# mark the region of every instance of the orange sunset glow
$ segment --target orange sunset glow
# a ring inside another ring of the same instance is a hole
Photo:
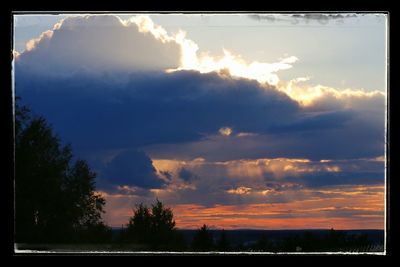
[[[315,191],[306,189],[302,190],[302,200],[293,200],[289,198],[283,203],[242,204],[234,205],[226,205],[218,204],[211,207],[195,204],[176,204],[171,206],[176,216],[176,221],[181,229],[197,229],[200,221],[218,229],[235,229],[239,228],[248,229],[327,229],[331,228],[340,229],[384,229],[384,186],[355,186],[351,188],[333,188],[328,190],[324,189]],[[121,208],[121,203],[136,203],[139,199],[124,195],[106,195],[108,202],[107,209],[116,222],[114,226],[121,226],[132,214],[131,205]]]

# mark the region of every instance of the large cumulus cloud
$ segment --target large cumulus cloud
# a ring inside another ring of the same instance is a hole
[[[29,49],[20,55],[16,62],[16,93],[38,113],[44,115],[54,126],[64,140],[71,143],[77,152],[89,158],[100,151],[104,151],[104,157],[112,151],[131,151],[118,153],[107,163],[92,162],[98,168],[103,178],[114,184],[153,188],[162,187],[165,183],[155,171],[150,158],[166,158],[191,159],[201,157],[211,161],[286,157],[291,158],[323,159],[370,158],[384,155],[384,98],[382,94],[369,95],[363,94],[336,95],[325,94],[306,107],[273,86],[263,85],[253,80],[234,78],[226,74],[216,73],[201,74],[195,71],[179,71],[165,74],[164,69],[179,67],[180,50],[176,43],[158,40],[152,34],[140,32],[135,24],[126,25],[114,16],[87,16],[67,19],[31,43]],[[361,173],[356,177],[349,173],[338,174],[325,173],[303,177],[287,177],[286,183],[296,181],[308,186],[320,186],[324,184],[336,184],[373,183],[382,178],[381,174]],[[186,182],[201,180],[203,176],[192,170],[181,169],[180,178]],[[214,180],[207,183],[197,183],[197,191],[205,190],[219,181]],[[221,180],[221,184],[215,187],[225,192],[233,185]],[[234,196],[216,194],[214,200],[223,201]],[[229,134],[220,134],[220,129],[229,129]],[[147,154],[137,152],[137,148],[143,149]],[[186,191],[190,200],[190,188]]]
[[[139,32],[138,27],[135,23],[123,23],[118,17],[110,15],[89,15],[85,16],[69,17],[56,24],[53,29],[42,34],[39,38],[29,41],[26,50],[18,57],[17,71],[27,71],[49,75],[64,75],[85,70],[95,72],[109,70],[129,71],[136,70],[162,70],[168,68],[175,68],[179,66],[180,48],[176,42],[160,42],[152,34]]]

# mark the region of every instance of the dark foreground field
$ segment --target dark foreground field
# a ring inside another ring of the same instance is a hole
[[[251,252],[273,252],[277,253],[284,252],[384,252],[384,230],[275,230],[224,230],[225,245],[222,249],[220,245],[222,234],[222,230],[210,230],[214,243],[210,248],[202,251]],[[96,252],[109,252],[113,253],[124,252],[163,251],[189,252],[198,250],[192,248],[191,245],[197,230],[177,230],[183,239],[183,245],[179,248],[170,249],[170,248],[153,249],[140,244],[122,243],[118,241],[118,239],[121,229],[113,229],[113,242],[106,244],[16,244],[17,251],[22,252],[34,251],[41,252],[59,252],[63,253]]]

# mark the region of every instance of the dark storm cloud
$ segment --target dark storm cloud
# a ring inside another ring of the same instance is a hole
[[[156,170],[152,164],[151,160],[143,151],[132,149],[127,151],[123,152],[118,155],[110,162],[106,165],[102,174],[102,178],[106,179],[110,185],[124,186],[125,185],[130,186],[134,186],[144,188],[159,188],[163,186],[164,182],[157,175]]]
[[[273,89],[262,88],[254,81],[225,79],[215,74],[202,74],[184,71],[172,74],[154,73],[132,73],[125,82],[116,81],[106,75],[102,77],[82,74],[61,78],[38,76],[27,74],[22,71],[16,71],[16,93],[37,112],[44,115],[53,124],[63,137],[75,146],[89,148],[122,148],[164,143],[178,143],[197,140],[206,135],[216,133],[221,126],[230,125],[240,132],[264,132],[296,117],[299,110],[298,104],[283,94]]]

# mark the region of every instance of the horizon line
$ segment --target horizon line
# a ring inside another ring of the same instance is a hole
[[[331,227],[333,228],[305,228],[285,229],[269,229],[249,228],[237,228],[233,229],[217,228],[209,228],[209,230],[215,230],[236,231],[241,230],[262,231],[297,231],[301,230],[305,231],[314,230],[332,230],[330,229],[337,230],[346,231],[361,230],[368,231],[372,230],[377,231],[385,231],[385,229],[371,228],[356,228],[338,229]],[[176,230],[198,230],[200,227],[196,228],[176,228]],[[115,229],[123,229],[127,227],[115,226],[110,226],[110,228]]]

